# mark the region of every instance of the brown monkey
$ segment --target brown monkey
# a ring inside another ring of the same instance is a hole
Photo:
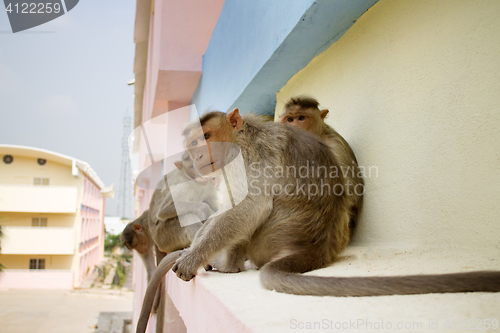
[[[359,213],[362,207],[364,190],[364,184],[355,155],[348,143],[341,135],[328,125],[324,121],[329,111],[325,109],[320,111],[318,101],[310,97],[302,96],[300,97],[292,97],[285,105],[279,120],[283,123],[298,127],[316,135],[322,139],[332,150],[336,157],[346,182],[345,186],[348,199],[350,203],[350,225],[352,231],[355,227]]]
[[[349,201],[341,190],[345,183],[342,174],[330,175],[329,170],[339,167],[339,163],[329,147],[314,135],[280,123],[264,122],[253,116],[241,117],[237,109],[227,115],[219,112],[211,112],[201,118],[202,132],[193,131],[185,143],[193,155],[193,165],[202,175],[207,166],[225,165],[219,161],[221,154],[214,152],[215,142],[232,142],[240,147],[246,169],[246,180],[249,192],[245,199],[233,208],[207,220],[198,232],[189,249],[184,250],[172,268],[179,278],[188,281],[196,275],[198,269],[207,265],[214,256],[225,252],[226,267],[239,267],[247,257],[261,270],[260,279],[265,288],[281,292],[301,295],[362,296],[478,291],[500,291],[500,272],[476,272],[451,274],[386,277],[365,277],[345,278],[308,276],[298,274],[330,265],[349,242]],[[174,259],[170,258],[160,263],[146,292],[137,332],[144,331],[156,288],[155,281],[168,271]],[[230,175],[229,182],[245,178]],[[305,177],[299,171],[309,169],[310,173]],[[202,146],[203,138],[208,145]],[[231,157],[230,150],[224,153]]]
[[[218,196],[217,192],[212,183],[196,174],[194,170],[192,161],[188,153],[182,155],[182,161],[175,162],[177,168],[165,176],[163,180],[159,182],[154,192],[150,203],[149,214],[149,225],[153,240],[161,252],[166,253],[181,249],[189,246],[196,232],[201,226],[201,221],[205,220],[219,208]],[[173,196],[170,186],[174,186],[177,196]],[[179,216],[188,225],[182,226],[178,218]]]
[[[134,249],[138,252],[146,267],[148,282],[155,269],[153,247],[155,247],[157,265],[166,254],[189,246],[200,226],[202,221],[206,220],[211,214],[218,210],[218,197],[214,185],[214,180],[207,180],[196,175],[192,165],[192,161],[189,155],[184,153],[181,161],[174,162],[177,168],[168,174],[158,183],[151,200],[149,209],[144,212],[140,217],[127,225],[120,237],[122,243],[130,249]],[[163,309],[159,309],[156,331],[163,332]],[[154,306],[155,312],[158,306],[162,306],[161,289],[156,297]],[[178,194],[175,198],[175,204],[169,185],[174,186]],[[182,226],[180,219],[187,225]]]
[[[131,250],[136,250],[146,266],[148,282],[155,269],[154,250],[155,245],[149,230],[149,221],[148,217],[149,213],[147,209],[139,218],[127,224],[120,236],[120,239],[127,248]]]
[[[188,217],[187,221],[195,222],[204,220],[218,209],[218,199],[216,191],[207,180],[201,179],[194,181],[195,172],[192,165],[192,161],[188,154],[184,154],[181,161],[175,162],[177,169],[169,173],[157,186],[151,200],[149,209],[144,212],[139,218],[128,224],[120,236],[121,242],[130,249],[135,249],[140,255],[143,260],[148,272],[148,281],[154,269],[154,263],[151,250],[154,245],[158,246],[157,256],[160,252],[167,253],[189,246],[194,235],[201,225],[201,223],[181,227],[178,216],[184,215]],[[180,186],[178,190],[183,197],[184,201],[174,202],[168,184]]]

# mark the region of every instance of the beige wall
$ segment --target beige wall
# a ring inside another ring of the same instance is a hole
[[[69,186],[79,186],[81,181],[81,175],[75,178],[72,174],[72,167],[67,165],[48,160],[45,165],[41,166],[37,163],[37,158],[31,157],[20,156],[13,154],[14,160],[11,164],[6,164],[0,161],[0,184],[27,184],[32,185],[35,177],[48,178],[50,179],[50,185]]]
[[[29,265],[30,259],[45,259],[45,269],[63,269],[68,270],[72,268],[72,264],[73,256],[71,255],[0,255],[0,262],[4,267],[6,269],[29,269]]]
[[[378,167],[378,177],[367,178],[365,203],[355,243],[394,247],[438,247],[480,249],[500,254],[498,238],[500,231],[500,154],[500,1],[413,0],[381,0],[362,16],[342,38],[292,78],[277,95],[277,116],[290,96],[308,94],[318,99],[322,107],[331,110],[327,122],[340,132],[352,146],[361,165]]]
[[[58,214],[36,213],[16,213],[0,212],[0,225],[7,226],[32,226],[32,218],[36,217],[40,217],[47,218],[48,227],[73,227],[75,222],[75,218],[76,214]]]
[[[76,250],[75,247],[76,243],[75,232],[74,228],[40,227],[20,227],[8,226],[2,228],[3,233],[3,237],[0,241],[2,246],[1,250],[3,254],[40,254],[65,255],[74,254]]]

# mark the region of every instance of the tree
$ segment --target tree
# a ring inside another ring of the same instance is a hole
[[[119,235],[115,235],[108,233],[106,233],[105,240],[105,247],[104,245],[105,251],[111,252],[116,246],[120,245],[121,242],[119,238]]]

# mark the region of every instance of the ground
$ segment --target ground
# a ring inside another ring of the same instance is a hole
[[[0,313],[1,333],[91,333],[95,332],[100,312],[132,312],[132,292],[111,290],[107,291],[95,291],[91,289],[83,291],[77,290],[73,291],[53,290],[18,290],[0,291]]]
[[[110,327],[114,327],[113,318],[120,317],[132,317],[133,296],[132,269],[128,269],[127,279],[121,288],[111,285],[114,270],[110,271],[109,277],[103,282],[97,271],[89,275],[82,285],[82,289],[70,290],[0,290],[0,333],[95,333],[110,332]],[[101,265],[110,262],[110,258],[106,258]]]

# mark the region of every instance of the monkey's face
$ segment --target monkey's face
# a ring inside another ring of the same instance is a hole
[[[143,255],[148,253],[149,247],[148,240],[146,236],[143,231],[137,232],[136,230],[136,234],[134,236],[130,245],[131,248],[136,250],[138,253],[143,254]]]
[[[223,123],[217,118],[210,120],[199,129],[198,130],[194,130],[186,137],[185,146],[193,160],[193,165],[195,172],[202,176],[206,176],[220,169],[224,166],[230,144],[226,142],[230,142],[232,137],[231,128]]]
[[[322,110],[311,108],[306,109],[298,108],[294,108],[290,109],[285,109],[283,113],[280,117],[280,121],[283,123],[298,127],[316,135],[321,136],[323,131],[324,123],[324,119],[328,113],[328,110]]]
[[[290,110],[286,110],[280,117],[281,122],[287,124],[298,127],[309,132],[315,133],[316,129],[315,123],[318,121],[315,116],[312,110],[306,109],[308,110],[298,109],[294,109]]]

